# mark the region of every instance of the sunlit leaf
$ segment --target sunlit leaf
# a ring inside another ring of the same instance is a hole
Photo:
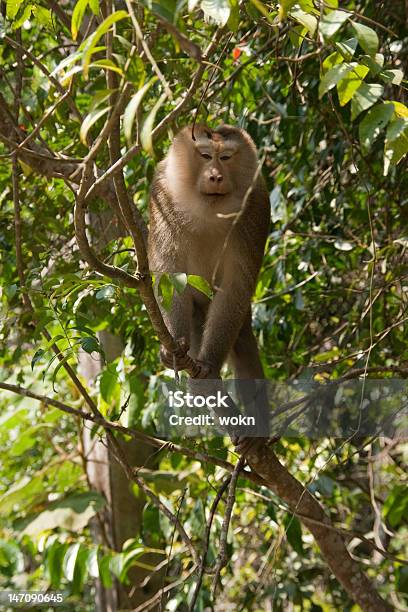
[[[16,16],[18,12],[20,7],[23,3],[24,0],[7,0],[6,5],[6,15],[8,19],[13,20]]]
[[[368,67],[361,65],[356,65],[344,78],[339,81],[337,85],[337,89],[339,100],[341,106],[345,106],[352,98],[361,85],[365,77],[369,71]]]
[[[216,24],[222,27],[226,24],[229,18],[230,14],[230,6],[228,0],[201,0],[200,6],[203,11],[205,20],[208,21],[212,21]]]
[[[110,110],[110,107],[105,107],[107,108],[93,110],[86,116],[81,126],[80,131],[80,141],[85,145],[87,145],[87,136],[90,129],[98,120]]]
[[[279,9],[278,16],[280,21],[284,20],[287,17],[288,13],[293,6],[297,3],[297,0],[282,0],[279,5]]]
[[[166,311],[170,310],[172,305],[174,292],[174,286],[171,282],[168,274],[162,274],[159,281],[158,286],[158,291],[162,306]]]
[[[398,69],[390,69],[382,71],[381,71],[380,75],[383,80],[387,82],[389,82],[395,85],[400,85],[404,76],[404,74],[402,70]]]
[[[72,37],[74,41],[77,39],[78,33],[81,26],[86,9],[89,3],[89,0],[79,0],[75,5],[74,9],[72,13],[71,24],[71,31]]]
[[[399,117],[388,124],[386,135],[384,155],[384,175],[387,175],[390,164],[397,165],[408,152],[408,117]]]
[[[304,11],[300,9],[291,10],[290,14],[294,19],[303,25],[307,29],[311,36],[313,36],[316,30],[317,26],[317,18],[313,15],[309,14]]]
[[[189,274],[187,278],[188,278],[188,284],[201,292],[211,299],[213,296],[213,291],[207,280],[200,276],[196,275]]]
[[[336,42],[336,46],[339,51],[346,61],[350,61],[354,55],[357,47],[358,41],[356,38],[352,38],[345,41]]]
[[[325,73],[322,77],[320,81],[319,88],[319,98],[321,98],[326,92],[330,90],[343,78],[353,69],[353,65],[346,63],[336,65]]]
[[[157,77],[152,77],[147,83],[142,86],[139,90],[132,98],[125,109],[123,121],[123,127],[126,140],[130,144],[132,136],[132,131],[133,125],[138,109],[143,98],[149,89],[156,80],[157,82]]]
[[[146,119],[143,125],[140,136],[140,141],[144,150],[149,153],[153,155],[153,150],[152,133],[157,112],[165,101],[167,97],[166,93],[162,95],[152,109]]]
[[[325,38],[330,38],[340,29],[343,24],[349,17],[348,13],[340,10],[334,10],[324,15],[319,24],[319,29]]]
[[[63,570],[64,574],[68,581],[72,581],[74,577],[74,572],[78,554],[80,547],[80,543],[76,542],[69,547],[64,557],[63,564]]]
[[[108,70],[111,70],[121,75],[122,77],[123,73],[123,72],[121,68],[116,65],[112,60],[106,59],[99,59],[101,60],[96,60],[91,63],[90,67],[104,68]]]
[[[378,84],[372,84],[362,83],[358,89],[355,93],[352,99],[351,108],[351,117],[353,121],[362,111],[366,110],[375,104],[380,97],[383,93],[384,89],[382,85]]]
[[[377,33],[371,28],[365,25],[352,21],[351,20],[351,24],[355,31],[360,45],[370,56],[376,54],[379,45],[379,41]]]
[[[359,126],[359,135],[361,144],[365,149],[369,149],[374,141],[377,139],[381,132],[386,126],[390,120],[394,112],[394,108],[392,104],[388,103],[381,103],[383,104],[378,104],[369,110]]]
[[[182,294],[184,291],[187,284],[187,275],[184,273],[174,273],[169,275],[170,282],[172,283],[178,294]]]
[[[90,60],[96,46],[103,35],[107,33],[114,24],[123,19],[128,17],[128,12],[121,10],[115,12],[110,15],[100,24],[96,30],[81,46],[81,50],[83,50],[83,59],[82,63],[84,76],[86,80],[88,77]]]

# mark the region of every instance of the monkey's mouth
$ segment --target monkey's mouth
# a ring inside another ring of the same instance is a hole
[[[204,192],[203,195],[204,195],[211,198],[216,198],[216,199],[224,197],[229,194],[226,193],[228,192]]]

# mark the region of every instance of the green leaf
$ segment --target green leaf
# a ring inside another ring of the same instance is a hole
[[[208,298],[212,299],[213,295],[213,291],[210,285],[207,280],[200,276],[196,275],[189,274],[187,277],[187,281],[189,285],[190,285],[207,296]]]
[[[278,15],[280,21],[284,20],[287,17],[288,13],[293,6],[297,3],[297,0],[283,0],[280,2]]]
[[[49,504],[47,509],[41,513],[25,527],[23,533],[31,537],[36,536],[45,531],[53,529],[65,529],[74,532],[81,532],[89,522],[92,517],[103,507],[105,502],[103,497],[96,492],[87,492],[73,495]],[[74,563],[73,552],[70,558],[70,563]]]
[[[155,81],[157,81],[157,76],[153,77],[145,84],[139,90],[132,98],[128,104],[125,110],[123,120],[123,124],[124,134],[128,144],[130,144],[132,135],[132,129],[135,117],[141,102],[148,90]]]
[[[102,353],[102,349],[98,341],[95,337],[88,336],[88,337],[81,338],[80,342],[82,350],[90,354],[94,352]]]
[[[87,567],[89,574],[92,578],[99,578],[99,564],[98,566],[99,547],[92,548],[88,556],[87,563]]]
[[[105,588],[112,588],[112,579],[110,571],[110,563],[111,555],[107,554],[100,558],[98,558],[99,574],[102,583]]]
[[[107,369],[108,370],[104,370],[100,377],[99,382],[99,387],[101,395],[105,402],[110,403],[110,402],[115,391],[119,386],[118,379],[118,374],[114,373]]]
[[[57,540],[53,541],[52,545],[48,548],[48,541],[52,538],[48,538],[45,561],[45,566],[50,578],[51,586],[56,589],[60,586],[62,575],[62,564],[68,545],[67,543],[62,543]]]
[[[403,157],[408,153],[408,118],[404,117],[398,117],[388,125],[386,134],[384,156],[384,175],[388,175],[389,166],[390,164],[394,165],[398,164]]]
[[[42,348],[39,348],[35,353],[31,361],[31,369],[32,371],[34,367],[37,362],[41,360],[45,352]]]
[[[172,304],[174,291],[174,287],[169,278],[169,274],[162,274],[159,281],[158,288],[159,295],[161,298],[161,303],[163,307],[166,311],[170,311]]]
[[[149,153],[153,155],[153,149],[152,134],[155,118],[158,111],[166,99],[166,94],[162,94],[161,96],[150,112],[145,121],[142,128],[140,136],[140,141],[144,150]]]
[[[117,66],[114,62],[108,59],[101,59],[95,61],[90,64],[90,67],[103,68],[117,73],[123,76],[123,72],[121,68]]]
[[[35,8],[41,8],[39,7],[35,7],[32,5],[28,5],[24,8],[23,12],[19,18],[13,22],[13,30],[19,29],[23,25],[26,20],[30,19],[31,15],[31,14]]]
[[[89,0],[89,5],[92,11],[95,16],[99,14],[99,0]]]
[[[334,10],[323,16],[322,20],[320,22],[319,29],[322,34],[326,39],[330,38],[340,29],[343,24],[348,18],[348,13],[338,10]]]
[[[99,301],[107,300],[111,298],[115,295],[115,288],[111,285],[105,285],[105,286],[98,290],[95,294],[95,298]]]
[[[13,20],[16,16],[18,12],[20,7],[23,3],[24,0],[7,0],[6,5],[6,15],[8,19]]]
[[[403,71],[399,69],[391,69],[387,70],[381,71],[380,75],[383,80],[387,82],[390,82],[395,85],[400,85],[404,75]]]
[[[230,0],[230,8],[231,10],[229,18],[227,23],[228,27],[232,32],[236,32],[238,29],[240,22],[240,17],[239,4],[238,0]]]
[[[345,78],[339,81],[337,85],[337,89],[339,98],[340,105],[345,106],[352,98],[361,85],[365,77],[369,71],[368,67],[361,65],[356,64],[351,72],[348,73]]]
[[[355,31],[360,45],[364,50],[367,53],[371,56],[375,55],[378,49],[379,43],[378,35],[373,29],[369,27],[353,21],[350,22]]]
[[[16,295],[18,288],[17,284],[13,284],[7,285],[5,289],[5,292],[9,300],[13,298]]]
[[[29,507],[33,502],[39,503],[47,497],[47,491],[44,485],[44,480],[42,475],[40,476],[25,476],[11,485],[0,497],[0,516],[6,516],[11,512],[15,515],[17,508],[20,509]]]
[[[80,141],[85,145],[87,145],[87,136],[90,129],[100,118],[110,110],[110,107],[105,107],[107,108],[93,110],[84,119],[80,129]]]
[[[284,520],[286,531],[286,536],[288,541],[292,547],[299,555],[303,556],[304,554],[303,544],[302,537],[302,530],[301,525],[298,519],[291,514],[287,514]]]
[[[384,55],[380,53],[376,53],[374,57],[371,57],[367,55],[364,55],[359,58],[361,63],[368,66],[373,76],[375,76],[379,73],[381,73],[382,68],[384,64]]]
[[[126,76],[131,82],[135,84],[136,88],[139,89],[142,87],[146,79],[146,72],[143,60],[137,55],[133,55],[130,59],[126,72]]]
[[[311,36],[313,36],[316,30],[317,26],[317,20],[315,16],[311,15],[300,9],[290,11],[290,16],[300,23],[307,29]]]
[[[391,527],[396,528],[402,523],[408,520],[408,491],[406,486],[400,485],[396,485],[387,497],[383,506],[383,511],[384,517],[388,519]]]
[[[42,424],[34,425],[24,430],[11,447],[10,454],[13,458],[21,455],[34,446],[38,443],[38,432],[42,429],[52,427],[52,425],[48,424],[40,423]]]
[[[330,90],[343,78],[353,69],[353,65],[346,63],[336,65],[325,73],[322,77],[319,86],[319,98],[321,98],[326,92]]]
[[[209,22],[213,22],[221,27],[223,27],[227,22],[230,16],[230,6],[228,0],[202,0],[200,5],[203,12],[205,21]]]
[[[187,275],[184,273],[171,273],[173,274],[169,274],[169,278],[171,283],[172,283],[178,294],[182,294],[184,291],[187,284]]]
[[[356,38],[352,38],[342,42],[336,42],[336,46],[339,51],[346,61],[350,61],[354,55],[357,47],[358,42]]]
[[[63,570],[64,574],[68,581],[72,582],[74,577],[74,572],[79,550],[81,545],[78,541],[69,547],[64,557],[63,564]]]
[[[400,102],[393,100],[392,102],[396,116],[408,118],[408,107],[404,104]]]
[[[323,61],[322,68],[323,73],[325,73],[332,68],[337,65],[343,63],[344,59],[341,53],[337,52],[333,52]]]
[[[271,218],[273,224],[279,221],[285,221],[287,218],[287,208],[285,199],[282,193],[281,185],[276,184],[274,188],[271,192],[269,198],[271,210]]]
[[[117,22],[128,17],[128,12],[121,10],[113,13],[107,17],[91,36],[88,40],[83,43],[80,48],[83,52],[83,60],[82,62],[84,78],[87,79],[89,74],[89,66],[92,55],[98,42],[103,35],[107,33],[112,26]]]
[[[41,25],[49,28],[53,28],[53,18],[50,10],[38,5],[32,7],[36,20]]]
[[[271,21],[271,16],[269,10],[261,0],[250,0],[251,4],[265,17],[270,21]]]
[[[61,368],[65,365],[72,356],[70,352],[69,354],[65,356],[62,360],[58,362],[58,364],[54,370],[53,372],[52,381],[52,386],[54,391],[56,391],[55,387],[55,383],[57,374]]]
[[[362,83],[358,89],[355,93],[352,99],[351,108],[351,119],[354,120],[362,111],[366,110],[375,104],[380,97],[383,93],[384,89],[382,85],[378,84],[372,84]]]
[[[85,12],[89,2],[89,0],[78,0],[75,6],[72,14],[71,23],[71,31],[72,37],[74,41],[77,39],[78,33],[82,23]]]
[[[367,150],[371,147],[372,143],[377,139],[380,134],[382,129],[386,127],[394,112],[394,106],[390,103],[382,103],[375,106],[369,110],[359,126],[359,136],[362,147]]]

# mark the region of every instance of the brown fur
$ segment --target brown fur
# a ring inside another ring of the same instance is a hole
[[[250,303],[261,264],[269,226],[269,200],[265,185],[261,175],[254,181],[258,166],[256,147],[250,137],[244,130],[230,126],[222,126],[213,131],[204,126],[196,126],[192,138],[192,127],[186,127],[176,136],[165,159],[159,164],[152,185],[150,203],[149,261],[152,272],[183,272],[204,277],[216,289],[212,302],[200,292],[188,286],[181,295],[175,295],[171,312],[163,314],[172,334],[178,339],[185,338],[190,347],[190,356],[210,365],[212,374],[216,377],[227,357],[234,368],[236,378],[247,379],[263,378],[263,372],[251,324],[251,310]],[[245,194],[252,184],[252,190],[245,203]]]

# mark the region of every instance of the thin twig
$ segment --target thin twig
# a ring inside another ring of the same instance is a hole
[[[241,455],[232,474],[228,489],[228,494],[224,518],[221,530],[220,541],[220,548],[211,590],[212,596],[214,599],[221,572],[221,571],[228,561],[227,550],[227,539],[229,527],[231,519],[232,511],[235,501],[235,494],[238,477],[245,462],[245,457]]]
[[[209,546],[211,529],[216,510],[224,493],[231,481],[231,475],[228,475],[224,480],[215,497],[211,506],[204,536],[204,545],[200,565],[198,571],[198,577],[192,599],[189,605],[189,612],[194,612],[197,599],[201,588],[203,577],[205,572],[206,556],[207,555]]]

